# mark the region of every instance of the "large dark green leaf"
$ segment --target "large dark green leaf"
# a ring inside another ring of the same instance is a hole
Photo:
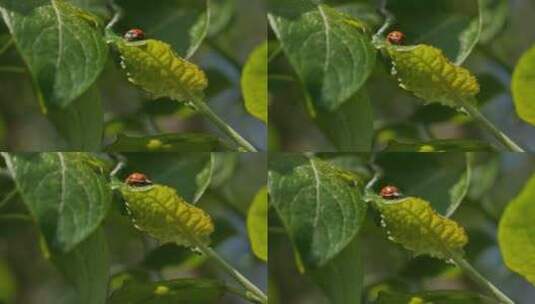
[[[50,105],[65,107],[85,92],[94,82],[102,70],[107,58],[108,49],[102,37],[101,21],[96,17],[62,0],[30,0],[26,1],[12,0],[5,0],[0,3],[1,13],[32,76],[38,91],[38,97],[43,107]]]
[[[108,151],[113,152],[142,152],[146,151],[155,152],[194,152],[217,151],[226,151],[230,150],[230,146],[211,135],[199,133],[183,133],[179,134],[167,134],[142,137],[132,137],[125,135],[119,135],[116,141],[105,149]]]
[[[91,236],[74,248],[71,252],[64,254],[52,255],[52,259],[57,266],[64,274],[67,279],[74,287],[76,291],[76,297],[69,303],[78,304],[102,304],[106,303],[108,284],[110,262],[106,238],[103,229],[99,228]]]
[[[272,28],[279,40],[291,64],[299,76],[308,94],[316,108],[331,111],[336,110],[359,90],[367,79],[375,64],[376,52],[366,31],[364,23],[349,16],[341,13],[325,5],[319,5],[309,0],[271,0],[269,19]]]
[[[410,294],[392,293],[380,292],[376,304],[403,304],[422,303],[445,304],[498,304],[497,302],[485,296],[470,292],[462,291],[429,291],[418,293]]]
[[[364,272],[361,254],[361,244],[358,235],[350,244],[328,263],[318,269],[313,270],[310,274],[312,278],[322,289],[332,304],[361,304],[362,287],[364,276]]]
[[[450,60],[461,59],[459,62],[464,60],[473,46],[474,41],[478,42],[479,36],[479,21],[478,0],[436,0],[432,1],[424,0],[388,0],[388,8],[396,17],[400,30],[404,32],[407,36],[407,44],[414,44],[423,43],[432,45],[443,50]]]
[[[130,153],[126,154],[128,159],[128,168],[134,172],[142,172],[148,175],[153,182],[170,186],[176,189],[179,194],[187,201],[191,203],[197,202],[209,185],[212,177],[214,162],[212,154],[207,152],[202,153]]]
[[[535,285],[535,265],[532,258],[535,254],[535,203],[535,174],[528,182],[520,194],[509,203],[500,221],[498,237],[500,247],[505,263],[509,268],[525,277],[530,282]]]
[[[373,124],[373,110],[367,92],[361,89],[358,93],[336,110],[331,112],[321,110],[316,112],[316,121],[323,132],[333,143],[339,151],[352,151],[350,152],[361,151],[366,152],[371,150],[372,146],[372,141],[374,133]]]
[[[17,187],[24,202],[37,223],[49,246],[54,251],[68,252],[72,250],[89,236],[100,226],[106,215],[111,203],[111,192],[106,180],[101,172],[102,168],[96,167],[96,163],[92,161],[91,156],[83,153],[50,153],[27,153],[3,154],[9,170],[15,180]]]
[[[69,145],[69,149],[75,151],[100,151],[103,132],[104,114],[100,94],[96,86],[92,86],[89,90],[80,97],[74,101],[64,109],[51,108],[48,114],[50,119],[55,126],[60,134],[64,137]]]
[[[183,57],[188,58],[192,56],[200,46],[207,34],[210,21],[210,15],[212,14],[210,0],[160,0],[156,1],[134,0],[121,0],[116,2],[125,9],[125,18],[122,22],[125,26],[142,28],[149,37],[165,41],[171,44],[176,51]]]
[[[286,230],[306,268],[312,269],[324,265],[341,252],[353,239],[360,229],[365,216],[366,205],[361,197],[360,182],[357,176],[337,168],[324,161],[299,155],[281,155],[283,156],[272,157],[269,162],[269,183],[270,202],[276,209]]]
[[[126,281],[122,287],[114,292],[109,299],[108,304],[124,304],[128,303],[145,304],[197,304],[218,303],[218,301],[223,295],[226,289],[223,285],[215,281],[203,279],[175,279],[177,280],[163,281],[150,283],[131,281]]]

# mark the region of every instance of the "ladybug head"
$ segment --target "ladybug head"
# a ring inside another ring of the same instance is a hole
[[[404,42],[406,36],[405,35],[405,34],[399,31],[392,31],[387,35],[387,39],[389,43],[397,45],[402,45]]]
[[[137,187],[149,185],[153,184],[152,183],[145,174],[139,173],[136,172],[131,174],[126,178],[125,183],[130,186]]]
[[[136,41],[143,40],[145,37],[143,30],[136,28],[132,29],[131,29],[125,33],[124,38],[128,41]]]
[[[389,185],[384,187],[383,187],[380,192],[380,196],[385,199],[397,199],[401,197],[402,195],[398,188],[394,186]]]

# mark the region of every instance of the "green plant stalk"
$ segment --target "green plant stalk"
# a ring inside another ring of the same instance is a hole
[[[248,152],[257,152],[256,148],[225,122],[209,107],[201,98],[196,97],[191,99],[192,104],[194,108],[204,115],[209,119],[223,132],[229,137],[239,146],[244,150]]]
[[[500,130],[479,111],[476,106],[468,102],[463,100],[464,101],[460,101],[462,106],[471,117],[477,121],[495,137],[500,143],[513,152],[526,152],[510,138]]]
[[[460,268],[474,281],[483,288],[493,294],[496,299],[501,303],[506,304],[514,304],[514,302],[500,290],[490,282],[473,267],[470,263],[460,256],[456,254],[451,254],[451,258],[459,268]]]
[[[267,297],[264,293],[237,270],[232,266],[225,261],[222,257],[210,247],[205,245],[200,242],[196,242],[196,245],[201,252],[215,261],[226,271],[252,295],[247,295],[248,300],[259,302],[265,304],[267,303]]]

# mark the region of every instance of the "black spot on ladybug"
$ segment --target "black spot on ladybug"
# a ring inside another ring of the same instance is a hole
[[[145,35],[143,30],[135,28],[130,30],[125,33],[124,38],[128,41],[136,41],[143,40],[145,39]]]
[[[130,186],[137,187],[143,186],[152,185],[152,181],[144,174],[140,173],[132,173],[126,178],[125,183]]]
[[[402,45],[404,42],[406,37],[405,34],[399,31],[391,31],[387,36],[387,40],[392,44],[398,45]]]
[[[379,194],[380,194],[381,197],[385,199],[397,199],[401,197],[402,195],[398,188],[394,186],[389,185],[382,188]]]

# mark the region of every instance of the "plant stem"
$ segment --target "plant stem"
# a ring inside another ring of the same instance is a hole
[[[237,270],[229,264],[216,252],[211,248],[201,243],[203,242],[197,242],[197,246],[201,252],[202,252],[207,256],[213,259],[226,271],[241,285],[247,290],[249,294],[247,296],[248,300],[251,300],[262,303],[267,303],[267,297],[264,293]]]
[[[18,191],[16,187],[15,189],[11,190],[0,202],[0,208],[4,207],[17,193]]]
[[[25,68],[16,66],[0,66],[0,72],[4,72],[21,73],[25,73]]]
[[[13,37],[10,37],[8,41],[7,40],[6,44],[1,47],[0,48],[0,55],[1,55],[10,48],[14,41]]]
[[[11,220],[18,221],[18,220],[22,221],[26,221],[31,222],[32,220],[33,219],[29,216],[25,214],[6,214],[4,215],[0,215],[0,221]]]
[[[195,97],[191,101],[193,106],[200,112],[213,122],[217,127],[234,141],[238,145],[244,150],[248,152],[257,152],[256,148],[245,139],[237,132],[219,117],[201,98]]]
[[[452,260],[456,263],[458,267],[462,269],[468,276],[482,287],[494,295],[499,302],[505,304],[514,304],[514,302],[476,270],[470,263],[460,256],[456,254],[451,255]]]
[[[460,101],[463,108],[467,111],[469,115],[477,121],[495,137],[500,143],[513,152],[526,152],[511,139],[501,131],[490,121],[472,104],[466,101]]]

